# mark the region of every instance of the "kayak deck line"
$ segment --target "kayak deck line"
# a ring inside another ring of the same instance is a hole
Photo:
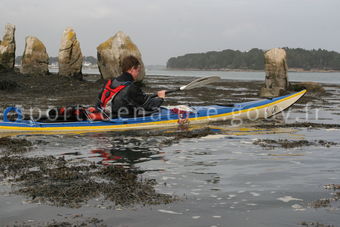
[[[112,119],[109,121],[86,121],[72,122],[50,123],[35,122],[29,121],[7,122],[0,121],[0,131],[21,131],[34,132],[53,131],[57,132],[70,131],[91,131],[110,130],[133,129],[137,129],[163,127],[176,126],[178,123],[178,118],[177,114],[170,113],[170,110],[164,111],[166,117],[172,116],[173,119],[162,120],[162,112],[158,113],[159,119],[161,120],[154,120],[150,117],[147,117],[142,120],[138,119]],[[194,117],[188,117],[189,121],[194,124],[205,123],[212,121],[235,119],[245,119],[251,117],[257,116],[261,118],[269,117],[278,113],[286,109],[292,105],[306,93],[306,89],[292,94],[271,99],[267,99],[234,104],[234,107],[213,105],[215,106],[206,106],[190,107],[197,110],[198,114]],[[211,115],[203,115],[208,113],[209,108],[221,112]],[[273,106],[272,110],[267,108]],[[200,114],[205,116],[197,116]]]

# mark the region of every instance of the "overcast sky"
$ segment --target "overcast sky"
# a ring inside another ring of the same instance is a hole
[[[83,56],[96,56],[96,47],[120,30],[126,33],[138,47],[142,53],[145,64],[165,64],[170,57],[191,53],[228,49],[248,50],[254,47],[265,49],[276,47],[299,47],[308,49],[321,48],[340,52],[340,0],[118,0],[0,0],[0,29],[2,34],[6,23],[16,24],[17,55],[22,55],[26,36],[31,35],[36,36],[46,45],[49,56],[57,56],[61,37],[65,28],[69,26],[74,28],[81,45]]]

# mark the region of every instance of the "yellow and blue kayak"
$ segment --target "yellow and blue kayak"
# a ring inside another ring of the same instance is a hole
[[[103,131],[118,130],[141,129],[168,127],[173,127],[179,124],[187,123],[192,124],[197,124],[208,123],[214,121],[237,120],[245,119],[254,120],[266,118],[270,117],[288,108],[301,98],[306,93],[306,89],[302,91],[279,97],[270,99],[262,99],[249,102],[237,103],[225,106],[221,105],[201,106],[192,106],[184,108],[182,106],[162,107],[159,112],[153,114],[148,116],[133,118],[119,118],[102,121],[92,121],[88,120],[72,122],[43,122],[19,119],[15,121],[4,120],[0,122],[0,132],[31,132],[70,132]]]

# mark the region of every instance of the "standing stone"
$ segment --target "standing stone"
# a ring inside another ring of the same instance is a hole
[[[266,70],[265,86],[261,89],[260,96],[265,97],[274,97],[282,95],[286,91],[288,87],[287,67],[286,60],[286,53],[284,49],[277,48],[273,48],[265,53],[265,72]]]
[[[7,71],[12,71],[14,70],[15,60],[15,52],[16,48],[15,39],[15,26],[10,24],[5,25],[5,33],[2,42],[0,39],[0,72],[2,71],[6,72]]]
[[[121,64],[122,60],[126,57],[131,55],[136,57],[140,61],[141,65],[141,71],[136,81],[142,81],[145,75],[145,70],[140,51],[137,47],[126,34],[120,31],[106,41],[99,45],[97,48],[98,67],[103,79],[110,79],[118,76],[122,73]]]
[[[82,70],[83,56],[80,48],[80,44],[78,40],[77,39],[76,34],[72,28],[67,28],[64,32],[61,42],[61,46],[60,46],[58,58],[59,66],[59,75],[64,76],[80,78],[82,78]]]
[[[30,36],[29,35],[26,39],[25,49],[23,54],[21,66],[20,71],[22,74],[39,75],[45,75],[49,73],[48,68],[49,58],[44,45],[38,38]]]

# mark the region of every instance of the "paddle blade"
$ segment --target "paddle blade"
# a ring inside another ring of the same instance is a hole
[[[219,81],[221,78],[217,76],[211,76],[209,77],[199,78],[195,80],[184,86],[180,87],[180,90],[189,90],[194,88],[201,87],[205,85]]]

